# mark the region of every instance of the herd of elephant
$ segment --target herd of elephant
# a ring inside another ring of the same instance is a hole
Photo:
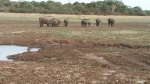
[[[52,27],[56,27],[60,25],[61,21],[60,19],[54,18],[50,19],[50,20],[46,18],[42,17],[40,17],[39,20],[40,27],[44,27],[43,26],[45,23],[49,28],[50,24]],[[90,26],[91,24],[90,20],[88,19],[81,19],[81,26],[86,27],[86,26]],[[108,21],[108,26],[109,26],[113,27],[115,22],[116,21],[112,18],[109,18]],[[64,21],[64,26],[67,27],[69,23],[69,19],[64,19],[63,23]],[[96,20],[95,18],[96,26],[99,26],[101,22],[101,21],[98,17]]]

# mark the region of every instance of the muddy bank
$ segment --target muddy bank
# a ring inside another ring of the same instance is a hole
[[[10,39],[6,37],[7,38],[2,38],[0,42],[1,45],[18,45],[29,46],[44,47],[59,46],[84,46],[82,47],[87,46],[87,47],[90,46],[88,47],[92,46],[92,47],[96,46],[99,47],[97,46],[102,47],[110,47],[125,48],[134,49],[145,48],[150,49],[150,47],[148,44],[147,46],[141,45],[126,44],[124,43],[113,41],[115,42],[98,42],[97,40],[89,39],[74,39],[70,38],[62,39],[50,38],[46,36],[42,35],[43,36],[39,36],[25,37],[27,36],[21,37],[10,37],[13,39]]]
[[[150,67],[148,67],[150,58],[149,56],[150,56],[149,50],[150,50],[149,46],[147,47],[136,45],[118,44],[105,44],[95,43],[94,41],[90,40],[91,41],[81,40],[76,40],[78,41],[72,40],[57,40],[55,39],[45,43],[43,42],[40,44],[40,42],[38,42],[40,45],[35,45],[39,47],[40,46],[40,50],[37,52],[27,52],[13,56],[9,56],[8,58],[17,61],[31,61],[42,62],[46,60],[46,62],[53,62],[57,61],[61,63],[66,63],[66,60],[74,62],[75,64],[78,63],[78,60],[82,58],[86,57],[86,54],[91,53],[95,54],[98,57],[103,57],[111,63],[107,64],[102,64],[102,66],[104,66],[108,68],[114,68],[108,64],[112,64],[120,67],[121,68],[127,69],[132,68],[144,70],[150,70]],[[50,60],[54,58],[54,59],[57,59],[53,61]],[[76,52],[76,51],[80,51],[81,52]],[[96,62],[95,64],[97,65]],[[81,55],[81,58],[80,57]],[[134,60],[131,60],[132,59]]]
[[[42,45],[41,49],[37,52],[27,52],[13,56],[10,56],[11,59],[14,59],[14,62],[11,62],[1,63],[3,68],[1,69],[3,73],[1,75],[4,79],[3,78],[1,83],[24,83],[19,79],[23,79],[25,83],[33,83],[33,79],[36,83],[75,83],[73,82],[80,83],[92,83],[90,84],[98,83],[111,84],[109,83],[124,84],[129,83],[134,84],[140,82],[144,83],[148,83],[150,82],[149,78],[150,70],[149,63],[150,57],[149,49],[142,48],[138,48],[136,49],[132,48],[104,46],[98,46],[88,45],[90,46],[81,45],[71,46],[73,45],[55,43],[55,45],[50,44],[48,45]],[[5,73],[7,72],[11,73],[9,74]],[[24,62],[19,62],[22,61]]]

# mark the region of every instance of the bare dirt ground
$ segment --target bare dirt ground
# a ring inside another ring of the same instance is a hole
[[[79,26],[75,26],[80,23],[74,23],[69,27],[65,28],[65,27],[54,28],[50,27],[49,28],[45,26],[42,28],[39,27],[38,22],[34,21],[8,21],[2,20],[4,21],[0,21],[0,44],[18,45],[22,45],[32,47],[38,47],[41,49],[37,52],[27,52],[8,57],[15,61],[0,61],[0,84],[150,84],[150,46],[148,45],[145,46],[141,45],[131,45],[124,43],[119,42],[111,39],[106,42],[101,41],[101,42],[97,41],[97,38],[83,38],[59,36],[59,34],[54,36],[57,33],[53,33],[54,30],[79,30],[90,31],[97,28],[93,25],[92,27],[83,28]],[[116,28],[127,28],[125,27],[134,28],[149,29],[150,27],[149,23],[129,23],[117,23]],[[102,23],[100,28],[108,28],[106,23]]]

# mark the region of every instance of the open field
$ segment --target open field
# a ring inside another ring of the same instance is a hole
[[[66,18],[69,18],[71,22],[77,22],[81,21],[79,19],[79,15],[66,15],[58,14],[60,15],[56,14],[44,14],[43,16],[43,14],[27,13],[23,14],[19,13],[15,14],[17,13],[0,13],[0,20],[22,20],[33,21],[37,21],[38,19],[38,17],[46,17],[50,18],[54,17],[57,18],[55,17],[62,19],[62,20]],[[116,21],[117,23],[122,22],[150,22],[150,17],[148,16],[112,16],[96,15],[80,15],[82,19],[83,18],[90,19],[92,23],[93,21],[95,24],[95,19],[98,18],[99,18],[104,22],[106,23],[108,18],[109,16],[109,18],[113,18],[117,20]]]
[[[83,18],[90,18],[92,23],[91,27],[84,28],[80,26],[80,21],[78,15],[73,15],[37,14],[24,14],[4,13],[0,13],[0,44],[16,45],[20,45],[32,47],[38,47],[41,49],[37,52],[27,52],[13,56],[8,56],[15,61],[0,61],[0,84],[36,84],[68,84],[72,83],[83,84],[142,84],[150,84],[150,22],[150,16],[102,16],[86,15],[82,15]],[[62,23],[60,27],[46,27],[46,25],[40,29],[38,22],[38,18],[44,16],[51,16],[47,18],[56,17],[62,20],[69,17],[70,22],[68,27],[64,27]],[[108,17],[114,17],[116,21],[115,27],[108,27],[106,22]],[[94,19],[98,17],[102,19],[102,24],[100,24],[100,27],[96,27],[95,24]]]

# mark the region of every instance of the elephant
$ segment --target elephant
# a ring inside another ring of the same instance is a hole
[[[58,26],[61,24],[61,20],[56,18],[54,18],[50,19],[58,22]]]
[[[87,27],[85,26],[89,25],[89,27],[91,23],[87,21],[90,19],[82,19],[81,22],[81,26]]]
[[[47,28],[48,26],[49,28],[50,22],[47,18],[41,17],[40,16],[39,21],[40,27],[43,27],[43,24],[47,24]]]
[[[108,21],[108,26],[109,26],[113,27],[115,22],[116,21],[112,18],[109,18]]]
[[[91,24],[90,20],[88,23],[89,27]]]
[[[101,22],[102,21],[98,18],[94,20],[96,21],[96,26],[98,27]]]
[[[55,19],[51,19],[50,22],[50,24],[53,26],[51,27],[59,26],[60,22],[59,21]]]
[[[89,25],[89,27],[91,23],[89,22],[91,21],[87,21],[91,19],[81,19],[80,15],[79,18],[81,21],[81,26],[87,27],[85,26]]]
[[[68,19],[64,19],[65,28],[66,27],[67,27],[69,23],[69,20]]]

